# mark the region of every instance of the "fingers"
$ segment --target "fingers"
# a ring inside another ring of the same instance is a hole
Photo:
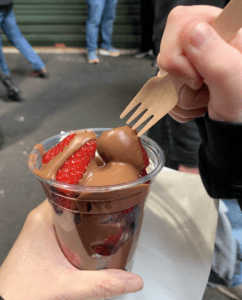
[[[204,85],[198,90],[193,90],[186,85],[184,85],[180,91],[179,100],[176,106],[169,113],[171,117],[178,121],[182,123],[187,122],[199,117],[203,117],[207,111],[208,109],[209,93],[208,89],[206,85]]]
[[[208,110],[210,118],[221,121],[232,122],[241,122],[242,120],[241,112],[242,108],[241,101],[242,87],[241,83],[242,73],[242,53],[236,48],[224,41],[210,25],[206,23],[200,23],[195,26],[188,34],[187,38],[183,45],[184,50],[188,58],[199,73],[200,73],[209,89],[210,97],[208,105]],[[240,32],[231,42],[241,48],[242,46]]]
[[[191,31],[186,40],[184,40],[183,45],[184,50],[189,59],[198,72],[199,72],[204,79],[205,83],[208,82],[227,81],[231,77],[232,77],[239,72],[241,72],[241,53],[236,49],[224,41],[209,24],[205,23],[200,23],[195,26]]]
[[[162,38],[160,52],[157,61],[160,68],[164,69],[175,77],[183,80],[184,84],[186,83],[190,88],[195,89],[200,88],[203,83],[203,80],[201,76],[196,70],[184,53],[182,46],[182,40],[187,38],[187,32],[197,24],[202,21],[208,23],[212,21],[221,11],[221,9],[214,7],[200,5],[198,6],[193,6],[189,7],[185,6],[179,6],[172,10],[168,18],[166,27]]]
[[[29,229],[33,229],[33,231],[36,226],[39,227],[53,227],[53,219],[50,205],[47,199],[44,201],[29,213],[25,222],[25,223],[24,227]]]
[[[169,16],[166,28],[162,39],[160,53],[157,60],[159,67],[173,75],[173,81],[186,84],[183,88],[180,93],[178,104],[170,113],[172,117],[181,122],[185,122],[197,117],[202,117],[207,110],[211,119],[230,122],[241,122],[242,118],[241,113],[242,108],[241,101],[242,87],[241,83],[242,73],[242,29],[228,42],[225,42],[213,28],[209,25],[221,12],[220,8],[208,6],[195,6],[187,7],[176,7]],[[200,89],[205,82],[208,89],[204,94]],[[194,92],[197,88],[200,92]]]
[[[231,46],[237,48],[242,54],[242,29],[240,29],[235,35],[229,42],[229,43]]]
[[[70,284],[70,289],[73,299],[96,299],[105,299],[128,293],[132,293],[141,290],[143,286],[143,282],[141,278],[137,275],[130,273],[126,271],[120,270],[108,269],[110,270],[92,271],[78,271],[69,275],[68,281],[65,280],[65,285],[67,288]]]

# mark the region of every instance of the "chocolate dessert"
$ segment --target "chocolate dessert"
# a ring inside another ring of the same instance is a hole
[[[136,248],[143,218],[145,201],[149,191],[151,177],[147,172],[148,168],[155,169],[154,177],[161,168],[161,156],[157,166],[149,166],[149,158],[136,132],[127,126],[105,131],[98,138],[93,130],[80,130],[70,133],[63,139],[49,148],[45,146],[50,139],[35,146],[29,158],[29,167],[39,179],[53,208],[54,223],[61,248],[70,262],[78,268],[92,270],[110,268],[131,269],[133,255]]]

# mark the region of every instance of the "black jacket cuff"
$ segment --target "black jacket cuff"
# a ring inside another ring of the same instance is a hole
[[[202,143],[199,149],[199,168],[203,183],[209,195],[214,198],[222,198],[226,199],[241,198],[242,194],[242,148],[241,144],[242,134],[242,123],[232,123],[216,121],[210,119],[207,114],[204,118],[200,118],[196,120],[197,125],[202,139]]]

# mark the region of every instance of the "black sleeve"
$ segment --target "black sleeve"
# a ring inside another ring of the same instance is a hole
[[[209,195],[214,198],[230,199],[237,198],[241,207],[242,193],[242,146],[241,142],[242,136],[242,123],[232,123],[222,122],[211,120],[207,114],[204,118],[200,118],[196,120],[202,140],[199,150],[199,168],[201,177],[205,187]]]
[[[0,300],[5,300],[1,297],[0,295]]]

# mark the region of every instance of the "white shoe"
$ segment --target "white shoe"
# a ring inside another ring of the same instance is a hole
[[[111,56],[116,57],[120,55],[121,53],[121,51],[115,48],[110,48],[109,50],[101,48],[99,51],[100,54],[106,56]]]
[[[96,64],[99,63],[99,59],[95,51],[91,52],[90,51],[87,55],[87,57],[88,63],[92,64]]]

